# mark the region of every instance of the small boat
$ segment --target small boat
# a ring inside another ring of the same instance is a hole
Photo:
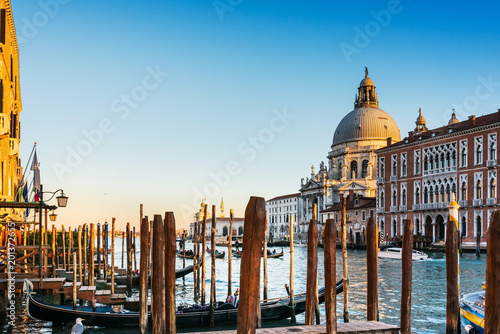
[[[177,251],[177,257],[182,258],[190,259],[194,259],[195,255],[194,255],[193,251],[186,251],[184,255],[182,251]]]
[[[75,306],[53,305],[36,300],[29,289],[27,306],[28,314],[35,319],[57,323],[74,323],[77,317],[85,319],[84,326],[100,326],[109,328],[118,327],[139,328],[139,313],[125,310],[120,306]],[[206,306],[195,305],[188,307],[178,307],[176,315],[177,328],[209,327],[210,309]],[[293,309],[290,305],[290,297],[276,298],[265,301],[260,304],[262,321],[272,321],[284,319],[291,317]],[[214,325],[236,325],[238,309],[233,303],[217,302],[214,313]],[[294,295],[295,314],[305,313],[306,293]],[[323,288],[318,291],[319,302],[323,303],[325,299],[325,289]],[[336,294],[343,292],[343,284],[342,280],[336,283]],[[150,327],[153,319],[150,312],[148,318]]]
[[[380,258],[395,259],[401,260],[402,258],[402,248],[392,247],[384,249],[383,249],[378,252],[378,257]],[[417,261],[425,260],[428,259],[428,255],[420,251],[414,250],[413,249],[412,256],[412,260]]]
[[[484,334],[485,302],[485,290],[468,294],[462,296],[460,300],[460,313],[461,323],[464,328],[466,333],[475,333]]]
[[[225,251],[221,252],[217,250],[215,252],[215,258],[217,258],[221,259],[225,257]],[[211,255],[211,251],[209,250],[206,251],[207,254]]]
[[[273,253],[268,250],[267,257],[268,258],[278,258],[283,257],[284,253],[282,249],[281,253]],[[243,251],[233,251],[232,253],[234,257],[239,258],[241,258],[242,252]],[[263,254],[261,254],[261,257],[263,257]]]
[[[192,272],[193,272],[193,266],[191,265],[184,268],[178,269],[176,271],[176,279],[183,277]],[[128,279],[126,275],[115,275],[115,283],[118,285],[126,285],[127,283],[127,279]],[[140,275],[132,275],[132,286],[139,286]],[[111,282],[111,277],[108,277],[106,281]],[[150,275],[148,278],[148,284],[150,284]]]
[[[307,247],[307,243],[303,242],[295,242],[293,243],[294,247]]]

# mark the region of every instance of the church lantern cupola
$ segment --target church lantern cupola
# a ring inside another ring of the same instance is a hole
[[[416,127],[414,131],[417,133],[422,132],[428,131],[428,129],[426,126],[426,121],[424,117],[422,115],[421,108],[419,108],[419,115],[415,123],[416,123]]]
[[[369,107],[373,107],[378,108],[379,105],[377,95],[375,91],[375,87],[373,82],[368,76],[368,70],[365,66],[365,77],[360,83],[358,89],[358,93],[356,96],[354,106],[356,108]]]

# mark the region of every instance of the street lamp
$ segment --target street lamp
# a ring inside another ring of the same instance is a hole
[[[44,208],[45,204],[43,200],[43,193],[52,194],[52,196],[46,201],[50,201],[60,190],[61,195],[57,197],[58,206],[62,207],[66,207],[67,203],[68,197],[64,195],[63,189],[59,189],[53,192],[43,192],[43,185],[40,185],[39,213],[39,263],[40,285],[42,285],[43,274],[42,273],[42,209]],[[55,221],[56,215],[53,213],[50,217],[51,221]],[[54,217],[54,220],[52,220],[52,217]]]
[[[54,211],[52,211],[52,213],[49,215],[50,221],[56,221],[57,216],[58,215],[54,213]]]

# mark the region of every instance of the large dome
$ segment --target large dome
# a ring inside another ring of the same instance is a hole
[[[342,119],[334,133],[333,141],[333,145],[345,142],[363,140],[384,140],[389,137],[391,137],[396,141],[400,141],[400,131],[396,123],[389,114],[379,108],[371,107],[357,107]]]

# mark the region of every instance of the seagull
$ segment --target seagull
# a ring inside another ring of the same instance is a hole
[[[84,327],[81,321],[86,319],[78,318],[76,320],[76,324],[72,326],[71,334],[82,334],[84,331]]]

